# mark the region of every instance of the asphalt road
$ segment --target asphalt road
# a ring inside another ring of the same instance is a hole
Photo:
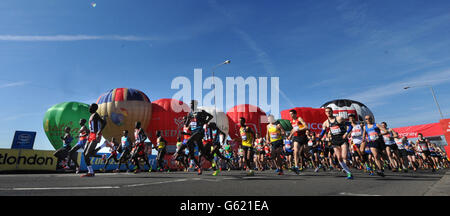
[[[404,173],[394,173],[386,170],[386,177],[371,176],[361,171],[354,171],[354,180],[346,180],[344,173],[336,172],[323,172],[315,173],[311,171],[305,171],[300,176],[292,172],[286,172],[284,176],[277,176],[274,171],[255,172],[255,176],[246,176],[244,171],[224,171],[217,176],[212,176],[212,171],[205,171],[201,176],[193,172],[145,173],[134,174],[130,173],[98,173],[92,178],[81,178],[76,174],[0,174],[0,196],[32,196],[36,195],[47,196],[89,196],[93,195],[108,196],[182,196],[186,195],[193,196],[343,196],[412,195],[416,196],[433,195],[430,191],[436,190],[442,195],[450,195],[450,188],[442,189],[436,189],[437,184],[442,184],[441,178],[446,175],[446,169],[437,172],[423,171]]]

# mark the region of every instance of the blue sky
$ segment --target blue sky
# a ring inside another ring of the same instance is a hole
[[[34,149],[52,149],[43,131],[42,120],[46,110],[55,104],[68,101],[93,102],[104,92],[112,88],[127,87],[139,89],[146,93],[152,101],[170,97],[178,91],[170,89],[171,80],[178,76],[185,76],[193,80],[193,68],[204,68],[204,77],[210,73],[207,69],[229,58],[232,63],[218,69],[217,76],[224,80],[226,76],[273,76],[280,77],[280,88],[286,97],[280,96],[280,111],[294,106],[317,107],[332,99],[347,98],[360,101],[370,108],[378,121],[386,121],[393,127],[438,122],[439,115],[430,91],[423,85],[432,85],[445,117],[450,118],[450,1],[291,1],[198,1],[100,0],[96,1],[42,0],[38,1],[20,0],[1,0],[0,5],[0,96],[3,102],[0,108],[0,148],[9,148],[15,130],[29,130],[38,132]],[[405,85],[417,86],[403,91]]]

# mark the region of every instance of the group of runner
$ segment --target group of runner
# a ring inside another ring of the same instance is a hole
[[[370,176],[375,174],[384,177],[384,170],[389,169],[395,172],[408,172],[408,170],[429,169],[433,171],[449,167],[449,162],[444,151],[437,145],[424,138],[422,134],[418,134],[417,142],[410,141],[405,137],[401,137],[393,130],[387,127],[387,123],[376,124],[371,116],[365,116],[365,122],[357,122],[356,116],[350,114],[348,123],[341,117],[334,117],[332,108],[325,108],[327,119],[323,124],[323,131],[318,135],[308,129],[303,119],[297,116],[296,110],[290,110],[292,130],[288,132],[284,131],[280,123],[274,121],[273,116],[269,116],[269,122],[266,139],[256,136],[253,146],[255,155],[254,160],[258,170],[275,169],[279,175],[283,175],[283,168],[299,173],[306,168],[311,168],[318,173],[320,169],[345,171],[348,180],[353,178],[350,168],[366,171]],[[238,155],[241,161],[245,160],[247,154],[239,154],[245,151],[238,149]],[[239,166],[242,170],[242,162]]]
[[[64,161],[63,168],[70,169],[71,162],[75,163],[76,173],[80,173],[80,166],[77,162],[76,154],[79,149],[83,149],[84,161],[88,170],[86,174],[81,175],[81,177],[91,177],[95,176],[94,169],[92,168],[91,159],[93,157],[101,157],[105,163],[104,167],[99,171],[105,171],[107,166],[112,158],[115,162],[119,162],[119,167],[124,163],[129,171],[129,163],[135,164],[135,173],[141,172],[140,161],[144,161],[147,166],[151,167],[149,163],[146,142],[147,136],[141,126],[141,122],[136,122],[134,132],[134,143],[132,143],[127,130],[123,131],[123,135],[121,138],[120,143],[114,138],[107,140],[101,145],[97,147],[101,140],[102,132],[106,126],[106,120],[97,113],[98,105],[94,103],[89,106],[89,111],[91,114],[89,120],[89,128],[85,125],[87,121],[86,119],[81,119],[79,123],[81,127],[79,131],[78,140],[77,144],[71,148],[70,144],[74,138],[70,136],[71,127],[65,127],[65,135],[61,138],[64,144],[62,148],[57,150],[54,155]],[[151,147],[158,149],[158,163],[162,164],[166,148],[167,141],[162,138],[160,131],[157,134],[157,139],[158,145],[155,147]],[[105,147],[109,147],[111,152],[110,156],[106,159],[104,155],[99,155],[98,151]],[[116,172],[120,170],[117,168]]]
[[[354,116],[350,116],[348,123],[340,123],[337,117],[336,122],[332,120],[327,120],[330,130],[321,136],[316,134],[308,129],[304,130],[301,140],[305,139],[307,140],[296,143],[298,139],[291,139],[298,135],[290,135],[285,137],[283,150],[284,168],[297,172],[307,168],[312,168],[316,172],[322,170],[341,170],[347,173],[347,178],[351,179],[352,177],[349,167],[367,172],[371,175],[377,174],[384,177],[384,169],[389,169],[395,172],[408,172],[408,170],[429,169],[433,171],[437,169],[448,168],[449,164],[444,151],[435,144],[427,140],[420,134],[416,143],[410,141],[405,137],[401,137],[394,131],[388,128],[386,122],[380,125],[372,123],[370,115],[366,117],[366,124],[356,122]],[[270,143],[263,140],[258,140],[254,142],[255,154],[255,164],[257,164],[258,170],[270,169],[275,168],[274,162],[271,158]],[[291,114],[296,114],[294,109]]]
[[[353,178],[350,168],[354,169],[363,170],[370,175],[376,174],[384,177],[384,170],[389,169],[395,172],[422,169],[436,170],[450,167],[444,151],[440,147],[426,139],[420,133],[416,144],[405,137],[400,137],[398,133],[387,127],[387,123],[376,124],[371,116],[364,116],[364,122],[358,122],[356,116],[350,114],[348,122],[341,117],[333,117],[333,111],[331,107],[324,108],[327,119],[323,124],[323,129],[319,135],[308,129],[306,122],[299,116],[295,110],[290,110],[292,131],[285,131],[280,122],[276,121],[273,115],[268,116],[267,134],[260,134],[247,125],[245,117],[240,119],[239,139],[234,140],[239,143],[239,149],[236,153],[226,138],[226,134],[219,129],[211,114],[203,110],[197,110],[196,101],[191,101],[191,113],[184,117],[184,126],[177,143],[177,149],[172,158],[178,165],[186,170],[190,167],[196,169],[198,174],[202,174],[202,160],[210,162],[214,177],[223,169],[245,169],[248,175],[254,175],[255,170],[275,169],[278,175],[283,175],[285,169],[300,174],[304,169],[311,168],[316,172],[330,170],[337,170],[345,172],[348,180]],[[141,171],[140,162],[144,161],[148,168],[152,171],[148,158],[148,147],[145,142],[147,136],[142,128],[140,122],[136,122],[134,133],[134,142],[132,143],[127,131],[123,131],[123,135],[119,143],[114,138],[97,147],[107,122],[97,113],[98,105],[94,103],[90,105],[89,110],[91,114],[89,121],[89,128],[85,126],[86,120],[81,118],[77,145],[70,149],[70,128],[66,128],[64,137],[60,137],[66,145],[54,154],[60,155],[65,153],[68,163],[75,162],[77,173],[80,169],[76,161],[75,154],[79,149],[84,149],[84,158],[88,172],[81,177],[91,177],[95,176],[90,157],[103,157],[96,153],[103,147],[108,146],[111,150],[110,158],[102,158],[106,163],[102,172],[113,158],[120,166],[124,163],[129,171],[128,163],[134,164],[136,173]],[[157,135],[157,145],[150,147],[158,150],[157,161],[158,170],[163,172],[164,162],[164,157],[167,153],[167,142],[158,130]]]

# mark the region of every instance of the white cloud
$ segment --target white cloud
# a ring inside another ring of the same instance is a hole
[[[0,35],[0,41],[26,41],[30,42],[45,41],[51,42],[58,41],[71,41],[94,40],[109,40],[132,41],[147,41],[158,40],[161,38],[151,37],[142,37],[130,35],[120,36],[122,35],[44,35],[46,36],[38,35]]]
[[[450,82],[450,69],[449,69],[438,72],[433,72],[425,73],[419,76],[406,79],[399,81],[389,83],[371,88],[368,86],[368,90],[352,95],[348,96],[350,98],[354,100],[360,101],[364,101],[366,103],[379,103],[386,100],[388,96],[393,96],[405,92],[404,87],[409,86],[413,87],[417,87],[431,85],[436,85],[445,83]]]
[[[397,127],[401,127],[422,124],[435,123],[439,121],[440,117],[439,113],[437,109],[434,106],[432,110],[419,111],[411,109],[411,111],[405,111],[404,110],[403,115],[392,115],[380,116],[376,117],[376,121],[379,122],[386,121],[389,125],[389,126],[393,128]],[[450,113],[450,109],[445,109],[441,111],[445,112],[443,113]],[[443,117],[446,118],[446,116]]]
[[[27,117],[31,117],[42,116],[46,113],[44,112],[40,113],[24,113],[15,115],[11,115],[5,118],[3,118],[3,121],[8,121],[15,120]]]
[[[268,75],[273,77],[276,72],[275,68],[271,60],[268,55],[264,50],[259,47],[255,40],[253,40],[249,34],[242,30],[236,27],[233,27],[234,32],[245,42],[254,53],[257,59],[257,62],[261,64]],[[210,0],[209,2],[211,7],[216,10],[220,12],[224,16],[225,16],[230,23],[235,23],[238,21],[232,13],[228,12],[225,8],[220,6],[215,0]],[[296,107],[291,100],[282,90],[278,88],[278,90],[281,95],[288,103],[292,107]],[[275,115],[279,115],[276,112]]]
[[[257,58],[257,60],[263,67],[267,74],[271,76],[272,77],[274,77],[276,71],[272,62],[266,52],[262,50],[252,38],[245,32],[239,29],[235,29],[235,31],[241,38],[253,51]],[[289,97],[279,88],[277,89],[283,98],[288,102],[291,107],[295,107],[295,106]]]
[[[342,81],[343,80],[339,77],[337,78],[329,79],[325,79],[318,81],[314,82],[307,86],[309,88],[313,88],[320,87],[331,84],[336,83],[338,83]]]
[[[31,82],[26,81],[20,81],[18,82],[12,82],[4,84],[2,84],[1,83],[0,88],[6,88],[11,87],[22,86]]]

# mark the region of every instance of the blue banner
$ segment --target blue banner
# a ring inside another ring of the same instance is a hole
[[[104,169],[108,171],[116,170],[118,167],[118,162],[111,158],[110,162],[108,164],[105,169],[106,160],[105,162],[101,157],[91,157],[90,161],[93,169],[95,170]],[[84,155],[81,153],[79,153],[79,157],[80,170],[82,171],[86,171],[87,167],[84,160]],[[148,155],[149,163],[152,167],[153,170],[156,170],[157,166],[156,157],[156,155]],[[120,168],[121,172],[126,170],[126,165],[122,163],[121,167]],[[108,153],[98,153],[98,155],[106,155],[106,159],[107,158],[112,154]],[[134,170],[135,166],[131,163],[128,163],[130,170]],[[146,163],[142,164],[141,169],[143,166],[143,169],[147,170],[150,168],[144,164]],[[117,154],[117,159],[119,158],[121,154]]]
[[[35,139],[36,135],[36,132],[24,131],[15,131],[15,133],[11,148],[12,149],[33,149]]]

